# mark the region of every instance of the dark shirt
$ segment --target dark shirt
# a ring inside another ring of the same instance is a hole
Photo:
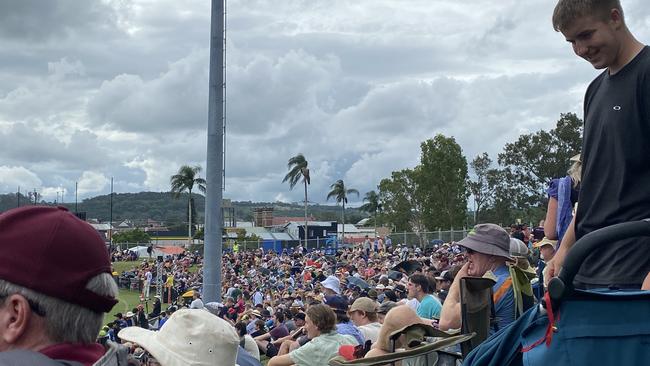
[[[576,238],[580,239],[584,235],[597,229],[619,223],[644,219],[650,217],[650,49],[646,46],[637,56],[615,75],[609,75],[607,69],[592,82],[587,90],[584,103],[585,109],[584,137],[582,151],[582,178],[576,217]],[[650,270],[649,238],[634,238],[610,243],[588,256],[575,278],[579,287],[640,285]]]

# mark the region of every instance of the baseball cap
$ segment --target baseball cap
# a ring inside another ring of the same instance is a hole
[[[473,229],[466,237],[457,243],[458,245],[475,251],[484,254],[510,258],[510,237],[504,229],[497,224],[478,224]]]
[[[118,301],[117,299],[97,294],[86,288],[89,280],[102,273],[111,274],[111,266],[108,251],[103,240],[94,228],[71,213],[65,207],[27,206],[7,211],[0,216],[0,278],[11,283],[60,300],[86,308],[95,312],[109,312]]]
[[[347,299],[341,296],[337,295],[332,295],[328,296],[325,296],[324,301],[324,303],[328,305],[331,308],[336,311],[340,311],[347,312],[348,308],[348,303]]]
[[[444,281],[448,281],[453,282],[454,278],[452,274],[449,270],[446,270],[441,272],[440,276],[435,277],[436,280]]]
[[[545,236],[542,240],[534,244],[533,247],[538,248],[540,248],[545,245],[550,245],[555,249],[557,244],[557,240],[551,240],[546,237]]]
[[[510,238],[510,255],[513,257],[526,257],[528,254],[528,248],[526,244],[522,241],[516,238]]]
[[[377,303],[373,300],[367,297],[358,297],[354,302],[350,308],[348,312],[359,311],[363,311],[367,313],[373,313],[377,312]]]

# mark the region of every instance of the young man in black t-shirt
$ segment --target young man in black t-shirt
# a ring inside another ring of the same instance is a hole
[[[553,15],[553,24],[556,31],[560,31],[571,44],[576,55],[589,61],[595,69],[606,69],[590,85],[586,93],[584,103],[584,134],[582,152],[582,183],[576,214],[553,260],[548,263],[546,279],[556,276],[563,263],[567,252],[577,239],[594,230],[614,224],[650,218],[650,49],[635,39],[625,24],[623,12],[619,0],[559,0]],[[636,238],[612,243],[590,255],[585,261],[575,278],[575,285],[582,288],[606,287],[639,288],[650,269],[649,238]]]

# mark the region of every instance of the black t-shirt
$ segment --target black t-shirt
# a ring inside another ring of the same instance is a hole
[[[576,235],[578,239],[591,231],[614,224],[650,218],[650,49],[647,45],[638,55],[616,74],[610,76],[607,70],[601,74],[592,82],[587,90],[584,103],[585,113],[584,136],[582,150],[582,178],[576,217]],[[609,244],[588,257],[575,278],[578,284],[597,285],[640,285],[650,269],[650,238],[635,238]]]

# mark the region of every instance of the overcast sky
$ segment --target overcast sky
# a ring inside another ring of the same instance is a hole
[[[514,141],[520,134],[553,127],[562,112],[575,112],[581,117],[584,88],[597,73],[590,65],[574,56],[561,34],[554,32],[550,20],[555,0],[346,0],[228,0],[228,11],[226,199],[261,201],[301,201],[302,191],[281,183],[289,157],[303,152],[311,168],[310,201],[324,203],[330,185],[338,179],[365,194],[393,171],[415,166],[419,160],[420,142],[439,133],[455,137],[469,160],[485,150],[494,158],[507,142]],[[205,168],[210,14],[210,0],[0,0],[0,193],[38,189],[48,201],[56,198],[56,191],[66,191],[65,201],[73,201],[75,180],[79,182],[80,198],[109,193],[111,176],[115,179],[115,192],[168,191],[170,176],[183,164],[199,164]],[[645,0],[622,0],[629,26],[643,43],[650,41],[650,9]]]

